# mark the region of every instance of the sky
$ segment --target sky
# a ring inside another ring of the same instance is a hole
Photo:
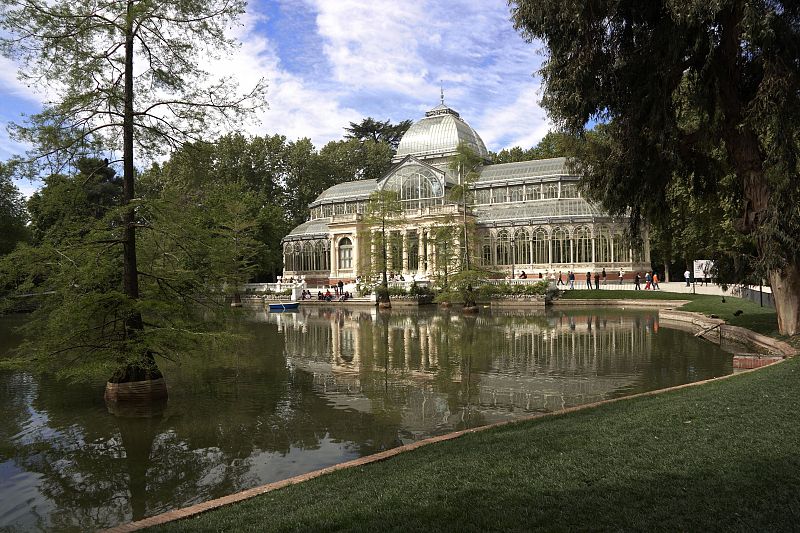
[[[210,66],[214,74],[229,74],[237,78],[242,89],[252,87],[259,78],[265,78],[269,86],[266,97],[268,106],[252,124],[242,125],[243,133],[255,135],[280,134],[291,140],[308,137],[318,149],[330,140],[342,139],[345,127],[366,117],[395,122],[423,117],[425,111],[439,104],[442,89],[446,104],[454,109],[476,130],[490,150],[534,146],[552,127],[540,105],[540,80],[536,74],[542,62],[541,44],[527,43],[512,27],[507,0],[251,0],[235,36],[243,43],[236,53]],[[7,123],[24,121],[24,114],[36,113],[46,97],[22,84],[16,79],[17,65],[0,56],[0,161],[27,149],[10,139],[6,130]],[[16,185],[28,197],[41,183],[23,181]]]

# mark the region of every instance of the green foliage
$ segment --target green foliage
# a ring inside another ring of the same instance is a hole
[[[36,227],[42,233],[36,246],[21,246],[0,261],[0,286],[13,287],[15,293],[36,293],[38,306],[27,326],[27,341],[7,364],[51,372],[72,380],[109,375],[117,369],[128,365],[147,366],[153,355],[178,360],[190,355],[198,344],[221,341],[229,335],[216,331],[228,308],[222,305],[226,287],[238,285],[249,277],[253,256],[260,248],[253,238],[254,228],[247,214],[254,200],[240,183],[207,183],[200,191],[184,184],[170,183],[138,206],[137,218],[140,229],[137,247],[141,297],[131,300],[122,288],[121,229],[119,223],[123,206],[101,205],[91,200],[97,184],[90,175],[79,174],[71,178],[53,177],[38,194],[39,206],[48,206],[46,212],[57,214],[56,223]],[[127,323],[133,315],[141,318],[144,328],[136,335],[131,335]],[[60,199],[68,203],[59,208]]]
[[[383,285],[377,285],[374,289],[375,294],[377,302],[388,302],[390,299],[390,289]]]
[[[30,235],[26,225],[28,217],[24,199],[11,179],[11,170],[10,165],[0,162],[0,257],[13,250],[18,243],[26,241]]]
[[[377,235],[378,240],[375,247],[376,256],[370,262],[374,269],[377,264],[377,270],[381,275],[381,284],[384,290],[388,287],[388,279],[387,272],[388,266],[387,262],[390,230],[402,224],[404,220],[404,214],[398,191],[383,189],[371,193],[362,222],[368,227],[376,227],[380,230]],[[376,292],[380,301],[388,301],[388,291]],[[365,239],[373,234],[365,234],[361,237]],[[387,300],[381,300],[384,296]]]
[[[800,47],[800,6],[795,2],[750,2],[739,0],[711,3],[694,0],[683,2],[652,1],[623,3],[607,0],[593,3],[590,10],[584,2],[514,0],[511,12],[516,27],[529,39],[543,40],[547,58],[541,70],[544,81],[543,105],[561,130],[580,136],[591,121],[605,123],[599,137],[588,134],[577,160],[586,190],[612,214],[629,214],[634,235],[642,220],[661,227],[682,210],[701,215],[691,231],[708,239],[713,257],[725,263],[726,281],[743,281],[754,272],[769,273],[784,332],[800,333],[800,185]],[[665,246],[667,257],[682,249],[679,241]],[[737,263],[735,256],[754,251],[752,259]],[[730,238],[730,229],[736,229],[744,238]]]
[[[519,147],[514,147],[510,149],[504,149],[497,153],[491,153],[491,158],[493,163],[508,163],[562,157],[570,157],[576,155],[576,146],[579,141],[577,138],[562,132],[553,131],[549,131],[535,147],[525,150]]]
[[[388,288],[389,297],[390,296],[406,296],[410,294],[404,289],[404,288],[396,286],[393,286]]]
[[[383,121],[378,121],[368,116],[359,123],[350,122],[350,126],[346,128],[346,139],[354,139],[360,141],[370,141],[374,143],[384,143],[389,145],[393,155],[396,150],[403,135],[412,124],[412,120],[404,120],[396,124],[392,124],[389,120]]]

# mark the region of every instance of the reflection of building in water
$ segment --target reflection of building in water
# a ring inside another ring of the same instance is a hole
[[[656,325],[656,316],[596,316],[590,315],[516,316],[512,313],[500,313],[476,318],[435,314],[379,315],[374,311],[312,308],[302,309],[291,318],[281,315],[274,316],[284,334],[287,360],[292,367],[311,373],[317,390],[335,404],[352,409],[371,411],[391,403],[401,410],[407,427],[430,430],[431,425],[454,426],[465,413],[482,417],[483,423],[506,418],[516,412],[548,411],[607,398],[635,385],[640,370],[649,362],[652,338],[648,331]]]

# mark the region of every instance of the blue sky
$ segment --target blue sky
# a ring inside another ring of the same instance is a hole
[[[214,73],[237,76],[243,89],[253,85],[260,76],[268,79],[268,109],[258,115],[258,122],[243,127],[246,134],[284,134],[290,139],[309,137],[317,147],[342,136],[344,126],[368,116],[383,120],[417,119],[439,102],[440,83],[444,89],[445,99],[482,137],[490,151],[519,145],[525,148],[535,145],[551,127],[539,105],[540,81],[535,74],[542,60],[537,43],[526,43],[511,25],[507,0],[251,0],[241,26],[234,31],[243,44],[237,54],[211,66]],[[0,57],[0,161],[26,150],[7,137],[6,124],[22,120],[22,114],[36,112],[45,97],[16,80],[16,65]],[[38,184],[18,183],[25,194],[30,194]]]

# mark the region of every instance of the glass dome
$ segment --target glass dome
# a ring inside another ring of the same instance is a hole
[[[460,142],[466,142],[481,158],[488,159],[488,152],[481,138],[466,122],[462,120],[457,112],[442,103],[426,113],[425,117],[413,124],[402,137],[397,150],[396,160],[410,154],[419,157],[452,154]]]

